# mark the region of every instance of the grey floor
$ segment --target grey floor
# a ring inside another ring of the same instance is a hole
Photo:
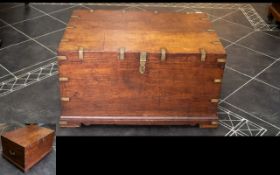
[[[26,173],[24,173],[8,161],[2,157],[2,154],[0,157],[0,174],[3,175],[55,175],[56,173],[56,139],[54,139],[53,148],[53,149],[49,154],[36,164]],[[21,127],[24,127],[25,125],[21,123],[15,122],[13,123],[0,123],[0,135],[6,132],[14,130]],[[56,129],[55,124],[38,124],[42,127],[44,127],[49,128],[54,130]],[[0,150],[2,153],[2,145],[0,140]]]
[[[216,129],[199,129],[195,127],[167,126],[162,127],[150,126],[93,126],[70,129],[57,128],[57,135],[96,135],[100,136],[123,135],[188,135],[195,136],[199,135],[208,136],[273,136],[280,135],[280,31],[275,23],[267,20],[266,15],[267,4],[213,4],[209,3],[201,4],[192,4],[186,3],[174,4],[62,4],[39,4],[31,3],[27,9],[23,4],[0,4],[0,37],[3,41],[3,45],[0,49],[0,83],[0,122],[28,122],[57,123],[60,113],[60,108],[56,56],[56,50],[72,11],[76,9],[99,9],[152,11],[157,10],[158,12],[169,11],[180,13],[200,11],[208,13],[213,25],[226,49],[228,55],[223,82],[221,100],[219,107],[220,127]]]

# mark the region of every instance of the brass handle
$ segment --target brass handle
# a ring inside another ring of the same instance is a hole
[[[15,156],[15,152],[11,150],[9,150],[9,154],[13,156]]]

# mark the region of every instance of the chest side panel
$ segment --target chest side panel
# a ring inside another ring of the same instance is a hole
[[[29,145],[26,149],[25,159],[26,159],[25,163],[26,169],[28,169],[30,168],[36,163],[40,160],[47,154],[51,151],[52,147],[53,140],[54,136],[54,132],[53,132],[49,134],[35,142]]]

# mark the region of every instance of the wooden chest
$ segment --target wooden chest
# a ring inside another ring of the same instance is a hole
[[[167,13],[120,11],[109,11],[99,10],[95,11],[85,10],[77,10],[73,13],[58,49],[59,76],[60,84],[61,104],[62,108],[60,122],[60,127],[78,127],[82,124],[88,125],[93,124],[140,125],[194,125],[198,124],[202,127],[218,127],[217,109],[218,100],[220,96],[221,84],[226,57],[225,51],[216,33],[212,28],[207,15],[203,13]]]
[[[37,126],[38,125],[31,125],[26,127],[17,129],[3,134],[1,138],[3,150],[3,157],[10,161],[12,163],[25,172],[38,162],[52,150],[52,146],[54,135],[54,131],[50,129]]]

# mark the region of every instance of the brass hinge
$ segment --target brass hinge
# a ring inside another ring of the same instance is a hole
[[[220,79],[214,79],[214,83],[221,83],[222,80]]]
[[[67,77],[61,77],[60,76],[59,81],[64,82],[69,80],[69,78]]]
[[[161,49],[161,61],[165,61],[166,59],[166,49],[162,48]]]
[[[211,99],[211,103],[215,103],[219,102],[219,99]]]
[[[68,97],[61,97],[61,101],[68,102],[70,101],[70,98]]]
[[[145,66],[147,58],[147,53],[145,52],[141,52],[140,55],[140,65],[139,70],[140,74],[144,74],[145,70]]]
[[[200,48],[201,57],[201,61],[204,62],[206,58],[206,52],[204,48]]]
[[[80,46],[78,53],[78,58],[81,60],[83,60],[84,56],[84,49],[81,47]]]
[[[124,58],[125,48],[120,48],[119,51],[120,52],[119,57],[120,60],[124,60]]]
[[[67,60],[67,57],[65,56],[57,56],[57,58],[60,62],[61,61]]]
[[[216,60],[218,61],[217,62],[221,63],[225,63],[226,61],[226,59],[220,58]]]

